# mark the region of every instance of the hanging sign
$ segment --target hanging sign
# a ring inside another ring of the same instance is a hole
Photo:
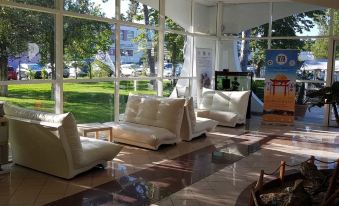
[[[213,66],[212,49],[208,48],[196,48],[196,65],[197,75],[199,80],[199,84],[200,88],[206,87],[204,88],[211,88],[211,84],[214,68],[213,70]]]
[[[266,61],[265,80],[264,103],[264,111],[263,120],[267,122],[287,123],[289,124],[294,122],[295,102],[295,95],[296,75],[298,55],[298,50],[266,50]]]

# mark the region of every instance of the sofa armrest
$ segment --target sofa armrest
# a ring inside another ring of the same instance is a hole
[[[62,124],[60,123],[56,123],[50,122],[40,121],[29,119],[22,118],[18,117],[11,116],[9,115],[5,115],[5,119],[6,118],[10,120],[22,121],[23,122],[36,124],[47,127],[54,128],[58,128],[62,126]]]

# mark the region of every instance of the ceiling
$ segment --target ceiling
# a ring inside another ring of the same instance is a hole
[[[339,1],[337,0],[197,0],[195,1],[206,5],[214,5],[219,2],[236,4],[243,3],[255,3],[274,2],[298,2],[303,3],[316,5],[324,7],[333,8],[339,9]]]

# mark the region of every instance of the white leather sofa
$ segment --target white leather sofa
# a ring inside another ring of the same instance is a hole
[[[238,124],[246,124],[246,117],[247,109],[250,93],[250,91],[217,91],[209,89],[203,88],[201,100],[198,106],[197,116],[212,119],[218,121],[218,125],[225,126],[234,127]]]
[[[123,121],[119,122],[119,124],[112,123],[113,131],[114,141],[146,148],[150,149],[157,150],[160,145],[165,144],[173,144],[180,141],[180,130],[182,122],[184,110],[185,99],[174,99],[151,96],[141,96],[130,94],[127,102]]]
[[[110,142],[83,137],[78,136],[77,126],[74,118],[71,113],[59,114],[55,114],[25,109],[5,103],[4,106],[5,117],[9,120],[9,140],[11,145],[13,161],[14,163],[63,178],[69,179],[80,173],[90,169],[97,165],[105,165],[107,161],[111,161],[121,150],[122,146]]]
[[[191,96],[190,98],[186,98],[184,114],[181,129],[181,134],[180,132],[181,139],[185,141],[189,141],[196,137],[198,137],[206,133],[211,131],[216,127],[218,123],[217,121],[206,118],[200,117],[196,117],[196,115],[194,109],[193,99]]]

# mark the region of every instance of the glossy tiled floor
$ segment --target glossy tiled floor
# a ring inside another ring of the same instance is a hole
[[[99,192],[105,190],[109,197],[105,200],[110,200],[112,195],[114,200],[121,199],[115,205],[122,202],[126,205],[132,197],[125,192],[123,197],[114,191],[108,193],[110,183],[120,183],[124,179],[134,177],[143,176],[146,182],[150,180],[157,186],[152,192],[150,204],[160,205],[248,205],[248,193],[243,191],[252,183],[257,180],[260,169],[270,172],[274,170],[282,159],[291,164],[298,163],[305,160],[311,155],[326,161],[335,159],[339,157],[339,129],[333,128],[324,128],[317,126],[298,123],[294,126],[283,126],[261,125],[259,118],[253,117],[247,127],[231,128],[219,127],[205,138],[200,138],[190,142],[183,142],[176,145],[163,147],[158,151],[152,151],[134,147],[125,146],[121,153],[104,169],[95,169],[78,176],[69,181],[54,177],[15,165],[7,165],[3,167],[11,173],[0,175],[0,205],[42,205],[53,202],[52,205],[57,205],[64,200],[76,199],[81,197],[81,204],[89,204],[87,193],[92,192]],[[211,151],[225,151],[247,156],[238,161],[232,163],[226,162],[216,163],[217,167],[210,167],[201,163],[203,161],[190,161],[193,156],[198,159],[204,159],[204,155],[211,154]],[[172,175],[177,176],[176,181],[168,181],[169,176],[158,177],[157,172],[165,170],[167,165],[177,166],[177,170],[171,170]],[[206,171],[206,168],[212,168],[198,177],[193,174],[202,174],[191,172],[194,176],[188,180],[178,175],[188,168],[192,171]],[[96,201],[98,205],[114,205],[110,201]],[[130,205],[140,205],[136,201]],[[145,174],[154,174],[154,177],[150,177]],[[157,191],[158,187],[162,188],[161,192]],[[183,160],[191,163],[187,165]],[[262,143],[261,149],[257,146]],[[176,165],[180,161],[182,165]],[[158,181],[154,183],[156,176]]]

